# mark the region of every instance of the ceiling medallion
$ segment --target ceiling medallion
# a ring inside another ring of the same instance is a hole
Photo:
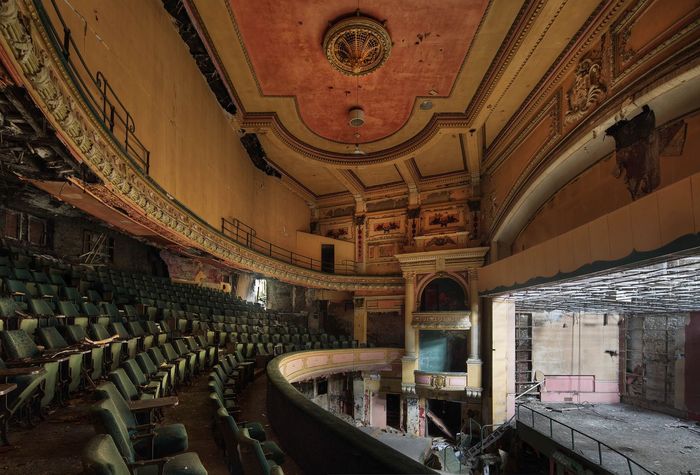
[[[368,17],[360,16],[358,11],[357,16],[348,17],[333,25],[325,34],[323,44],[323,49],[328,60],[333,67],[342,73],[349,76],[362,76],[371,73],[383,65],[389,57],[392,45],[391,39],[388,32],[382,23]]]

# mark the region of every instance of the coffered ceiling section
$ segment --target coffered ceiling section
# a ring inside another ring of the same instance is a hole
[[[356,11],[358,4],[357,0],[310,0],[292,1],[266,0],[230,0],[235,22],[254,72],[258,88],[264,96],[288,97],[294,99],[301,120],[312,132],[328,140],[344,143],[365,143],[386,137],[398,131],[408,120],[417,97],[448,97],[461,68],[487,5],[487,0],[444,0],[433,2],[418,0],[363,1],[359,2],[361,14],[384,22],[393,44],[387,62],[374,72],[362,77],[342,75],[325,58],[322,43],[329,24]],[[364,110],[366,122],[361,129],[350,126],[347,119],[349,109],[358,105]]]

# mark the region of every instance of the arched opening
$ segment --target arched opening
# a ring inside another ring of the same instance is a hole
[[[421,296],[420,307],[420,312],[467,310],[467,301],[464,290],[458,282],[450,278],[437,278],[430,282],[425,288]]]

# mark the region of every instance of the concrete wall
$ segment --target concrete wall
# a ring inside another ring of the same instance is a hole
[[[542,400],[554,402],[619,402],[619,315],[608,314],[607,319],[602,314],[564,314],[560,312],[533,313],[532,324],[532,364],[533,372],[542,372],[545,376],[545,384],[542,390]]]
[[[685,401],[688,417],[700,421],[700,378],[697,377],[700,375],[700,312],[692,312],[689,317],[689,322],[685,330]]]
[[[284,186],[278,179],[267,176],[252,165],[227,114],[221,109],[160,1],[127,0],[116,2],[105,0],[72,0],[57,3],[87,63],[93,71],[101,71],[133,117],[137,136],[151,152],[150,175],[168,192],[207,222],[218,229],[222,217],[239,219],[255,228],[259,237],[289,249],[296,249],[296,230],[308,230],[310,213],[303,201]]]

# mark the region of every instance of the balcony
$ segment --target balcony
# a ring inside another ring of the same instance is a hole
[[[416,394],[420,396],[435,398],[439,396],[442,398],[455,399],[480,398],[482,390],[481,383],[481,364],[476,365],[468,364],[468,372],[448,372],[414,370]]]

